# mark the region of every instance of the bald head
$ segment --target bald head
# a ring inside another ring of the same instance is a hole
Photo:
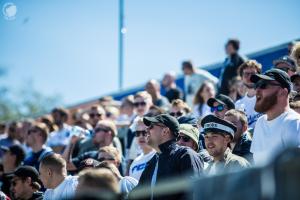
[[[147,82],[146,87],[147,88],[145,88],[148,93],[152,95],[151,96],[155,94],[156,93],[160,93],[160,84],[157,80],[153,79],[151,79],[151,80]]]

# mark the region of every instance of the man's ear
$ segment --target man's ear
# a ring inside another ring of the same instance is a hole
[[[248,130],[248,126],[245,124],[244,126],[243,124],[242,130],[242,134]]]
[[[47,174],[50,176],[52,176],[52,174],[53,174],[51,169],[49,167],[47,170]]]
[[[232,137],[228,135],[225,135],[225,140],[228,144],[229,143],[232,141]]]

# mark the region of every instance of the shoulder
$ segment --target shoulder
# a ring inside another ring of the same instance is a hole
[[[227,156],[226,161],[226,162],[229,166],[231,164],[241,166],[239,167],[245,168],[250,166],[249,162],[244,158],[231,153]]]

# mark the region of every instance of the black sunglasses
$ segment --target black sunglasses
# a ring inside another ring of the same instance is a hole
[[[136,137],[139,137],[140,135],[144,136],[144,137],[148,135],[147,131],[143,130],[145,131],[135,131],[134,133]]]
[[[179,117],[183,115],[184,113],[181,111],[177,111],[179,112],[170,112],[169,114],[174,117]]]
[[[178,136],[176,139],[177,142],[181,140],[181,138],[184,142],[188,142],[192,139],[190,137],[186,136]]]
[[[92,118],[97,117],[101,117],[103,115],[98,113],[97,114],[91,113],[93,114],[89,114],[89,117]]]
[[[109,132],[110,130],[111,129],[99,127],[95,129],[94,132],[95,133],[102,131],[105,132]]]
[[[144,106],[142,107],[146,106],[146,102],[144,101],[140,102],[135,102],[134,105],[135,107]]]
[[[274,83],[267,81],[258,81],[254,86],[255,89],[265,89],[269,86],[268,85],[276,86],[280,86],[282,85],[278,83]]]

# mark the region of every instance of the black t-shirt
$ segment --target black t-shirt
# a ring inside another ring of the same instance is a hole
[[[170,103],[174,100],[177,99],[183,99],[183,95],[182,91],[178,88],[172,88],[167,91],[165,96],[166,96]]]

